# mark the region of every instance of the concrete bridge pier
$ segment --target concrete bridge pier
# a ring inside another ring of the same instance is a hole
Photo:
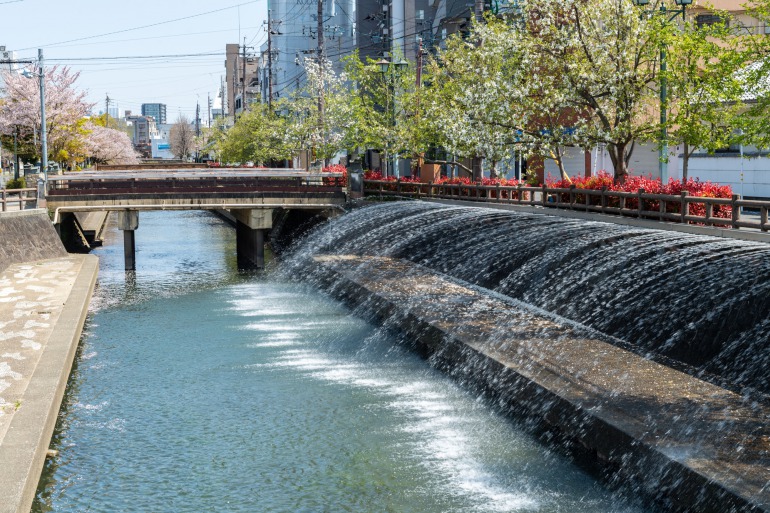
[[[136,270],[135,247],[135,231],[138,227],[138,211],[134,210],[126,210],[122,211],[118,211],[118,228],[124,233],[124,248],[125,270]]]
[[[231,211],[236,220],[236,239],[238,268],[265,268],[265,263],[264,251],[266,235],[273,225],[273,209],[235,209]]]

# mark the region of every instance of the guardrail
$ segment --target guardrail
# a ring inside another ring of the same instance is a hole
[[[555,208],[633,217],[662,221],[731,228],[735,229],[746,228],[758,229],[764,232],[770,230],[768,219],[769,201],[745,200],[736,195],[726,198],[691,196],[685,191],[678,195],[651,194],[642,189],[637,192],[612,191],[605,187],[599,190],[571,188],[552,188],[546,187],[485,185],[475,184],[441,184],[404,181],[364,180],[364,194],[371,195],[413,197],[418,199],[429,198],[537,206],[545,208]],[[741,215],[742,208],[759,210],[759,216],[746,217]]]
[[[230,170],[199,171],[195,170],[185,172],[163,171],[150,171],[138,173],[126,172],[74,174],[49,179],[48,196],[78,195],[131,194],[174,193],[236,193],[267,189],[288,192],[340,190],[345,184],[344,176],[340,173],[324,173],[290,172],[274,173],[263,171],[253,171],[249,173],[237,172]]]
[[[37,203],[37,188],[22,188],[20,189],[0,189],[0,211],[4,212],[8,211],[9,204],[18,204],[18,210],[24,210],[28,203],[33,203],[36,207]]]

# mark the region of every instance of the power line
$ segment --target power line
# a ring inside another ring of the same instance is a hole
[[[69,62],[92,61],[114,61],[131,59],[135,59],[139,60],[144,59],[158,59],[181,58],[209,56],[221,56],[225,54],[224,50],[215,52],[188,54],[149,55],[141,56],[120,56],[98,57],[75,57],[71,58],[67,57],[55,59],[48,59],[48,62]]]
[[[222,29],[224,30],[219,30],[195,32],[191,32],[156,36],[152,36],[137,38],[118,39],[95,42],[69,45],[60,45],[59,48],[65,48],[94,45],[99,45],[113,43],[129,42],[158,39],[166,39],[170,38],[209,34],[228,32],[232,32],[234,29]],[[248,29],[259,29],[262,27],[256,26],[253,26],[244,28]]]
[[[38,45],[26,48],[17,49],[19,51],[30,50],[36,48],[42,47],[46,48],[63,44],[87,40],[117,34],[154,27],[166,24],[190,19],[215,13],[240,7],[241,6],[255,3],[260,0],[253,0],[227,7],[187,16],[146,25],[111,32],[90,36],[57,42],[44,45]]]

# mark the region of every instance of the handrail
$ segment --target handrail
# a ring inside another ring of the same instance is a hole
[[[444,199],[522,205],[574,210],[689,224],[696,224],[734,229],[749,228],[769,232],[768,213],[770,209],[770,201],[745,200],[736,195],[726,198],[691,196],[686,190],[677,195],[653,194],[641,189],[636,192],[612,191],[605,187],[601,189],[580,189],[574,186],[567,188],[553,188],[545,185],[538,187],[520,185],[514,186],[467,184],[426,183],[396,180],[368,180],[364,179],[364,194],[373,195]],[[741,215],[742,208],[759,209],[759,217],[755,219]]]
[[[19,204],[19,210],[25,210],[27,202],[31,202],[37,204],[37,188],[21,188],[19,189],[0,189],[0,211],[4,212],[8,211],[8,204]]]

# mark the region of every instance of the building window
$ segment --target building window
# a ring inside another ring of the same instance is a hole
[[[729,26],[729,21],[716,14],[702,14],[697,16],[696,17],[696,23],[699,29],[700,28],[720,23],[725,23],[726,26]]]

